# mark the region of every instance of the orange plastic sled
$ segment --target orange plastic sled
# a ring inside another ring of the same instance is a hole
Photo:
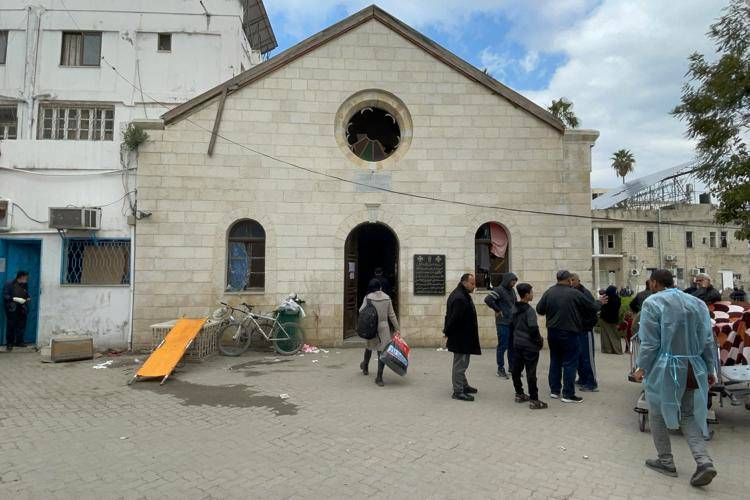
[[[162,341],[128,383],[129,385],[140,378],[154,378],[163,377],[160,384],[164,383],[172,372],[200,331],[207,319],[179,319],[175,325],[168,333]]]

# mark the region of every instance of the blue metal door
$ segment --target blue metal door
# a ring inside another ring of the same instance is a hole
[[[17,271],[22,270],[29,272],[28,292],[31,298],[28,308],[27,324],[24,336],[24,342],[28,344],[36,344],[37,338],[40,291],[41,249],[41,240],[30,240],[0,239],[0,280],[3,284],[15,278]],[[0,307],[0,345],[5,345],[5,333],[6,325],[4,308]]]

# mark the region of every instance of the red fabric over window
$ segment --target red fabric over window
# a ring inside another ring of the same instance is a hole
[[[500,258],[505,258],[508,245],[508,240],[506,232],[499,224],[492,222],[494,223],[490,223],[490,235],[492,243],[490,249],[491,254]]]

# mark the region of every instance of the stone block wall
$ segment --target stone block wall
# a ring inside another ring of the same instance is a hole
[[[306,298],[308,316],[304,322],[308,341],[328,345],[342,344],[344,267],[344,245],[349,231],[373,218],[373,203],[377,220],[391,228],[400,242],[399,278],[402,331],[412,345],[440,345],[446,297],[413,296],[412,259],[416,253],[446,253],[448,293],[463,272],[474,271],[474,234],[481,224],[496,220],[509,230],[511,270],[536,286],[538,295],[553,282],[557,268],[571,268],[590,278],[590,220],[519,212],[525,210],[590,215],[590,149],[598,134],[589,130],[562,133],[419,49],[374,19],[228,96],[219,133],[246,148],[219,138],[212,156],[206,154],[218,103],[215,99],[189,116],[152,133],[150,141],[141,148],[138,174],[139,208],[154,213],[137,224],[135,321],[135,345],[148,344],[150,324],[176,317],[205,315],[223,298],[235,303],[246,301],[268,310],[291,291]],[[408,149],[376,165],[352,160],[335,136],[340,106],[355,93],[372,88],[397,96],[408,110],[413,126]],[[266,230],[266,289],[261,293],[226,294],[227,230],[234,221],[245,218],[257,220]],[[504,209],[477,208],[380,192],[365,192],[356,186],[307,172],[255,153],[248,148],[301,166],[348,179],[372,173],[395,190]],[[484,346],[495,346],[494,322],[481,292],[475,294]]]

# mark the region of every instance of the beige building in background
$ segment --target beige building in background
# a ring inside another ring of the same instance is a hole
[[[446,299],[462,273],[477,270],[482,287],[508,268],[536,286],[538,294],[553,282],[556,269],[571,268],[591,279],[590,220],[531,212],[590,216],[590,150],[598,135],[597,131],[567,130],[550,114],[376,7],[369,7],[164,115],[140,150],[138,173],[139,209],[153,214],[136,225],[134,347],[148,346],[151,341],[149,325],[180,316],[205,316],[223,299],[235,304],[246,301],[268,311],[285,295],[295,291],[307,301],[304,325],[307,342],[339,346],[354,335],[355,314],[375,267],[381,267],[388,278],[404,335],[414,345],[440,346]],[[445,265],[445,279],[431,282],[431,294],[423,296],[414,284],[415,263],[423,264],[425,256],[438,267]],[[495,345],[494,319],[483,303],[485,291],[475,293],[482,337],[487,345]],[[221,135],[213,144],[211,129]]]
[[[593,261],[595,285],[600,288],[612,284],[622,287],[627,285],[636,290],[641,290],[652,269],[667,268],[673,272],[678,287],[687,288],[696,274],[704,272],[711,276],[714,287],[722,291],[731,290],[735,284],[742,284],[747,291],[750,281],[750,249],[747,242],[734,239],[733,230],[718,225],[714,222],[715,208],[709,203],[694,204],[680,204],[652,210],[641,210],[614,208],[592,211],[593,216],[632,221],[624,222],[594,220],[592,229]]]

